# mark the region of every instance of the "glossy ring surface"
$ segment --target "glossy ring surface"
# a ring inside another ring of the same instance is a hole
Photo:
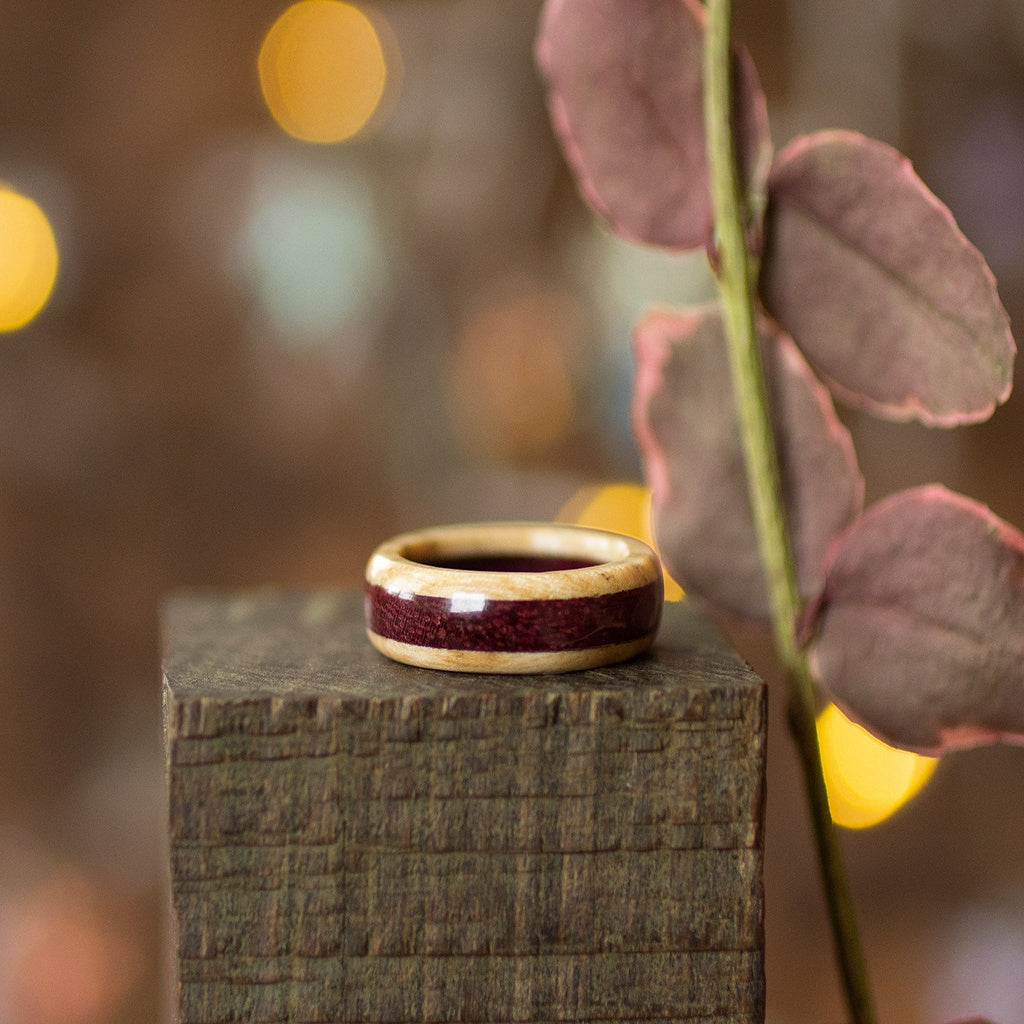
[[[572,671],[609,664],[638,655],[652,644],[659,622],[664,595],[659,559],[648,546],[633,538],[594,529],[547,523],[490,523],[439,527],[401,535],[381,544],[367,562],[365,598],[367,635],[376,648],[391,659],[417,666],[465,672],[532,673]]]

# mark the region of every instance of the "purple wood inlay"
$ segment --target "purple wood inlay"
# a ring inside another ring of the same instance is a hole
[[[370,584],[366,589],[366,617],[368,627],[379,636],[414,645],[441,649],[498,652],[548,652],[582,650],[633,641],[649,634],[656,628],[662,604],[662,587],[660,581],[637,588],[604,595],[559,599],[517,600],[488,600],[478,609],[461,607],[448,598],[401,595]]]

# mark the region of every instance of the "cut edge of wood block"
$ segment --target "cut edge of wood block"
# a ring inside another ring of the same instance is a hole
[[[622,665],[568,674],[520,677],[455,675],[393,664],[373,650],[363,634],[359,594],[264,594],[181,597],[168,608],[164,692],[178,1008],[182,1024],[218,1024],[246,1020],[406,1022],[683,1021],[704,1024],[762,1024],[764,1006],[763,853],[765,686],[711,627],[688,608],[671,609],[653,653]]]

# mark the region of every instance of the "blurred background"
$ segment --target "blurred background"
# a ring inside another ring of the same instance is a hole
[[[584,518],[618,527],[639,520],[641,471],[629,428],[632,320],[653,301],[698,301],[711,294],[703,258],[666,257],[615,242],[582,206],[553,141],[531,52],[540,0],[382,0],[373,7],[284,1],[0,0],[0,1024],[140,1024],[168,1018],[159,608],[168,591],[187,587],[357,586],[369,549],[396,530],[466,518]],[[991,263],[1019,338],[1024,334],[1024,6],[1017,0],[736,1],[736,30],[759,64],[777,144],[817,127],[856,128],[901,147]],[[851,824],[882,823],[844,833],[883,1020],[915,1024],[981,1012],[1004,1024],[1024,1024],[1024,750],[999,748],[952,756],[939,765],[899,762],[895,794],[884,811],[851,812]],[[842,1020],[799,779],[774,700],[767,857],[769,1021],[780,1024]],[[909,484],[941,479],[1024,527],[1024,401],[1015,398],[986,425],[946,434],[849,417],[872,499]],[[880,786],[887,753],[865,771]],[[908,790],[919,795],[888,818]]]

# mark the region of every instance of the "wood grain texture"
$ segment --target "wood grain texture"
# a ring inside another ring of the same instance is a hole
[[[684,606],[671,607],[653,652],[623,665],[571,674],[520,677],[442,673],[391,663],[372,649],[363,634],[361,596],[350,593],[259,594],[182,598],[166,611],[164,684],[171,868],[180,1020],[185,1024],[244,1022],[477,1022],[689,1021],[704,1024],[761,1024],[764,1004],[762,853],[765,721],[765,687],[701,619]]]

